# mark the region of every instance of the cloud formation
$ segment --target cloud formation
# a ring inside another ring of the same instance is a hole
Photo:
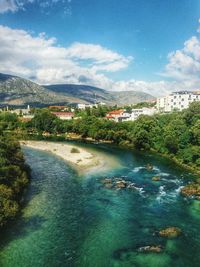
[[[108,79],[104,76],[103,72],[112,72],[120,70],[127,67],[132,59],[132,57],[126,57],[116,52],[110,50],[99,45],[91,44],[75,43],[68,47],[59,47],[55,38],[47,38],[43,32],[38,36],[34,37],[24,30],[20,30],[12,29],[8,27],[0,26],[0,71],[12,73],[24,76],[25,77],[33,77],[37,82],[46,84],[50,83],[75,82],[79,82],[84,79],[85,81],[102,80],[107,81]]]
[[[184,45],[183,49],[174,51],[168,55],[168,59],[169,61],[167,65],[166,64],[165,72],[164,74],[169,77],[179,80],[200,80],[200,41],[195,35],[188,40],[184,43]]]
[[[5,13],[9,11],[14,12],[16,12],[17,11],[19,7],[18,3],[14,0],[1,0],[0,3],[0,13]]]
[[[31,4],[35,4],[39,6],[42,10],[48,9],[49,12],[49,9],[55,7],[53,6],[59,3],[63,5],[63,10],[64,14],[71,14],[71,5],[70,7],[71,0],[0,0],[0,14],[2,14],[8,12],[12,12],[12,13],[16,12],[20,10],[25,10],[27,6]]]
[[[32,35],[26,31],[18,29],[13,29],[0,25],[0,72],[13,74],[28,78],[41,84],[66,83],[87,84],[110,90],[135,90],[149,93],[156,96],[163,95],[176,90],[197,89],[200,81],[200,40],[194,36],[185,42],[183,49],[172,52],[168,55],[168,63],[165,67],[165,71],[162,75],[171,79],[170,81],[163,80],[154,82],[140,81],[132,79],[125,81],[114,81],[107,77],[109,73],[120,71],[128,67],[133,60],[132,56],[125,56],[100,45],[94,44],[81,43],[77,42],[72,44],[68,47],[59,46],[55,38],[47,38],[45,33],[41,33],[37,36]]]

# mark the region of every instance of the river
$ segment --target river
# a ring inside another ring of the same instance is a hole
[[[50,153],[29,148],[23,148],[27,163],[31,166],[32,172],[31,182],[24,197],[25,204],[21,216],[0,235],[0,267],[117,267],[200,267],[200,202],[193,200],[184,199],[180,194],[180,188],[190,180],[192,176],[169,161],[158,156],[139,152],[132,152],[106,145],[82,145],[85,147],[101,153],[117,163],[109,169],[104,169],[79,176],[66,162]],[[135,184],[138,190],[126,189],[117,190],[105,188],[102,183],[103,177],[120,177]],[[173,240],[159,237],[155,232],[169,226],[176,226],[182,230],[182,234]],[[164,248],[162,253],[143,253],[138,251],[139,248],[148,245],[160,245]],[[144,166],[150,162],[154,167],[152,171],[148,171]],[[162,180],[156,182],[151,179],[154,175],[159,175]]]

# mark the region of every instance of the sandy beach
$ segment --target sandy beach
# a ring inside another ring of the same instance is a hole
[[[74,145],[70,145],[65,143],[50,142],[42,141],[21,141],[21,145],[40,150],[50,152],[60,157],[72,165],[79,171],[85,171],[92,168],[93,167],[98,167],[102,164],[102,160],[96,155],[89,152],[82,148],[78,147]]]

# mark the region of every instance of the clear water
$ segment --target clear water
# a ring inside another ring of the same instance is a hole
[[[192,176],[179,169],[169,161],[153,155],[147,155],[136,152],[130,152],[107,146],[101,145],[89,148],[105,154],[106,158],[112,158],[112,168],[107,170],[103,169],[80,177],[63,161],[48,153],[26,148],[24,150],[27,161],[32,168],[32,180],[25,196],[25,205],[22,215],[0,235],[0,267],[55,267],[59,266],[76,267],[194,267],[200,267],[200,202],[186,200],[179,195],[180,189]],[[102,186],[101,180],[104,176],[109,177],[116,176],[134,182],[139,190],[115,190],[107,189]],[[158,237],[155,232],[167,226],[176,226],[181,228],[183,233],[180,237],[170,240]],[[161,254],[150,253],[139,253],[137,248],[147,245],[156,245],[160,244],[165,248]],[[159,182],[154,182],[150,179],[155,175],[160,175],[163,179]],[[154,165],[153,171],[147,171],[144,167],[148,162]],[[116,159],[116,167],[113,163]]]

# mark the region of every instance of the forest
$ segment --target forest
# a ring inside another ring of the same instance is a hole
[[[7,222],[12,220],[18,213],[20,209],[22,193],[27,185],[29,180],[29,167],[25,163],[23,154],[21,150],[19,142],[12,137],[7,136],[1,129],[0,134],[0,228],[4,226]],[[13,120],[7,123],[1,121],[1,126],[5,127],[7,125],[8,128],[16,127]]]

